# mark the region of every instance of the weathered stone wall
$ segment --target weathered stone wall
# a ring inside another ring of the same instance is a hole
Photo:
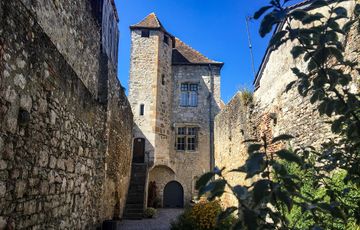
[[[243,140],[255,138],[259,140],[264,135],[268,141],[281,134],[292,134],[295,138],[289,144],[294,147],[311,145],[318,148],[328,139],[334,136],[327,121],[329,121],[327,117],[319,115],[316,104],[312,105],[310,102],[310,96],[304,97],[299,95],[296,85],[288,91],[285,91],[287,84],[296,79],[290,68],[295,67],[302,69],[306,68],[306,64],[292,58],[290,51],[295,43],[288,42],[270,53],[265,60],[265,65],[262,73],[259,87],[254,94],[254,101],[253,105],[250,109],[241,103],[240,97],[237,94],[221,113],[216,117],[215,126],[215,151],[216,165],[219,167],[225,167],[229,170],[243,165],[248,157],[247,152],[247,147]],[[345,53],[346,58],[353,60],[358,58],[360,47],[356,30],[355,29],[342,41],[348,43]],[[248,185],[250,181],[245,180],[243,173],[230,173],[226,176],[231,184],[235,184]],[[224,195],[223,202],[226,206],[237,205],[236,198],[228,195]],[[354,2],[350,1],[342,4],[351,12]],[[274,151],[285,146],[276,145],[270,145],[268,151]],[[322,11],[325,9],[315,9],[318,11]],[[356,75],[354,71],[355,79]]]
[[[162,197],[165,185],[172,180],[176,180],[183,186],[185,195],[185,203],[189,202],[196,193],[194,186],[194,179],[210,169],[210,122],[220,110],[221,101],[220,96],[220,71],[221,67],[204,65],[172,65],[172,42],[169,38],[169,44],[164,43],[164,36],[170,36],[162,30],[150,30],[150,37],[141,37],[141,29],[132,29],[132,40],[129,99],[133,110],[135,123],[134,134],[135,138],[141,137],[146,139],[145,152],[149,155],[150,169],[148,182],[156,181],[159,191],[159,197]],[[198,146],[197,150],[192,152],[176,151],[175,145],[176,129],[180,125],[193,125],[199,127]],[[199,84],[198,101],[198,107],[180,107],[180,85],[191,82]],[[145,114],[141,117],[139,113],[141,104],[145,104]],[[164,84],[161,83],[164,75]],[[210,101],[212,108],[210,112]]]
[[[112,66],[106,66],[108,82],[107,104],[99,102],[94,95],[93,88],[84,81],[77,71],[57,48],[37,20],[19,0],[1,2],[0,35],[0,149],[0,228],[11,222],[19,229],[31,228],[40,229],[80,229],[91,228],[99,224],[104,220],[120,217],[125,200],[130,173],[132,116],[129,105]],[[83,62],[84,70],[90,63]],[[93,76],[99,76],[99,67]]]
[[[90,1],[78,1],[40,0],[20,0],[28,10],[30,10],[35,17],[34,20],[40,25],[43,30],[49,37],[66,60],[93,95],[97,97],[98,89],[98,77],[100,47],[101,43],[100,32],[101,25],[98,25],[91,12],[91,8]]]
[[[173,147],[170,142],[171,138],[172,123],[171,118],[173,108],[172,108],[173,86],[174,82],[172,76],[172,47],[173,49],[172,39],[168,38],[168,44],[164,42],[164,36],[170,36],[162,31],[159,35],[159,46],[158,73],[158,77],[156,83],[156,88],[157,92],[156,97],[156,120],[155,131],[156,135],[155,148],[155,154],[156,164],[161,165],[169,165],[170,161],[170,156],[169,151]],[[164,85],[163,82],[163,77],[164,79]]]
[[[250,131],[254,129],[252,125],[250,112],[252,108],[250,105],[245,105],[240,92],[238,92],[221,112],[215,117],[215,158],[216,166],[220,168],[226,167],[226,172],[237,168],[243,164],[248,157],[247,150],[247,145],[243,142],[246,140],[252,139],[253,135]],[[233,186],[240,184],[249,185],[250,180],[245,180],[245,173],[229,172],[225,175],[229,182]],[[225,193],[222,199],[225,206],[232,206],[237,204],[236,198],[230,193]]]
[[[133,30],[131,33],[131,56],[130,69],[129,92],[129,100],[134,116],[134,121],[135,125],[134,130],[134,138],[145,138],[146,141],[145,146],[145,151],[150,158],[150,161],[154,162],[155,130],[157,105],[156,100],[159,67],[158,65],[159,45],[161,33],[160,31],[150,30],[150,37],[141,37],[141,30]],[[144,115],[140,116],[140,105],[144,104]]]

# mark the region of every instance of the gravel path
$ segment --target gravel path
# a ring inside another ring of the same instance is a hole
[[[176,219],[183,211],[183,209],[158,209],[158,212],[156,217],[152,219],[134,220],[124,220],[119,224],[120,226],[119,230],[169,230],[171,221]]]

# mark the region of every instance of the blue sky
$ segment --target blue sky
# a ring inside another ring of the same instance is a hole
[[[252,72],[250,55],[248,45],[248,40],[246,31],[245,16],[252,15],[255,11],[268,2],[267,0],[184,0],[115,0],[120,19],[119,27],[120,31],[119,58],[119,65],[118,69],[119,78],[123,86],[128,90],[128,85],[130,54],[130,35],[129,26],[140,21],[151,12],[154,12],[168,31],[182,40],[211,59],[224,62],[221,81],[222,99],[227,103],[238,90],[243,87],[251,87],[254,77]],[[262,38],[258,35],[259,21],[254,21],[250,23],[253,46],[256,71],[261,61],[267,46],[268,38]]]

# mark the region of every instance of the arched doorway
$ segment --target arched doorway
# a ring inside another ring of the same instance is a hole
[[[134,139],[133,152],[133,163],[144,163],[145,157],[145,139],[143,138],[136,138]]]
[[[179,182],[175,181],[171,181],[165,186],[163,196],[163,207],[166,208],[183,208],[184,206],[184,193],[182,185]]]

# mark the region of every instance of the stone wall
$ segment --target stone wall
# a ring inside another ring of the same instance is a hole
[[[287,84],[296,79],[291,70],[295,66],[301,69],[305,68],[306,64],[292,58],[290,51],[295,43],[287,42],[276,50],[271,52],[266,56],[263,69],[258,76],[260,80],[259,86],[254,93],[253,105],[249,107],[242,104],[240,94],[236,95],[221,113],[216,117],[215,126],[215,151],[216,165],[219,167],[225,167],[229,170],[244,165],[247,158],[247,147],[243,140],[255,138],[259,140],[264,135],[268,141],[281,134],[290,134],[295,137],[288,145],[295,147],[310,145],[319,148],[327,139],[335,137],[332,132],[328,123],[329,119],[325,116],[320,116],[317,110],[317,104],[310,104],[310,95],[303,97],[299,95],[296,85],[292,87],[289,91],[285,91]],[[346,48],[345,54],[346,58],[352,59],[358,59],[360,47],[356,30],[354,29],[350,33],[343,41],[349,44]],[[245,180],[243,173],[230,173],[226,176],[231,184],[249,185],[250,181]],[[226,206],[236,205],[236,199],[228,195],[224,195],[223,202]],[[268,151],[274,151],[286,146],[278,145],[270,145]],[[351,11],[354,2],[351,1],[343,3],[345,7]],[[353,77],[358,78],[357,74],[354,72]],[[315,9],[318,11],[324,11],[324,9]]]
[[[135,30],[131,32],[131,53],[129,89],[129,100],[134,116],[134,121],[135,125],[134,130],[134,138],[145,138],[146,141],[145,146],[146,147],[145,151],[150,158],[150,161],[154,161],[155,155],[154,151],[155,143],[155,130],[157,105],[156,100],[159,67],[158,65],[159,45],[161,33],[160,31],[152,30],[150,32],[150,37],[141,37],[141,30]],[[140,116],[140,105],[144,104],[144,115]]]
[[[0,35],[0,125],[0,229],[7,224],[14,225],[16,229],[86,229],[95,227],[106,219],[119,218],[124,204],[130,175],[132,114],[126,98],[116,77],[116,72],[109,62],[104,68],[108,82],[106,103],[100,103],[94,95],[95,88],[86,82],[88,75],[78,70],[70,60],[76,60],[80,64],[79,56],[65,55],[59,47],[65,45],[60,41],[53,41],[54,36],[48,36],[48,32],[33,13],[18,0],[1,2]],[[89,62],[83,61],[83,70],[90,69],[88,74],[96,78],[105,74],[99,71],[99,55],[91,55],[90,59],[97,60],[95,67]],[[46,2],[28,1],[39,7],[47,6]],[[74,47],[63,46],[72,52]],[[70,9],[82,11],[82,7]],[[45,1],[51,4],[59,1]]]
[[[98,77],[100,48],[101,42],[100,31],[101,25],[98,25],[91,12],[91,8],[90,1],[75,1],[43,0],[20,0],[29,11],[30,9],[35,20],[55,45],[58,50],[64,57],[68,64],[73,68],[75,72],[94,96],[97,96],[98,90]]]
[[[249,131],[254,130],[252,126],[250,111],[252,110],[252,106],[244,104],[244,101],[240,92],[238,92],[221,112],[215,117],[215,162],[217,167],[221,168],[225,167],[227,171],[237,168],[243,164],[248,157],[247,150],[247,144],[244,143],[245,140],[253,139],[253,133]],[[249,185],[250,180],[245,180],[245,174],[236,172],[228,172],[226,176],[232,186],[239,184]],[[235,197],[230,193],[225,193],[222,199],[225,206],[232,206],[237,203],[236,197]]]

